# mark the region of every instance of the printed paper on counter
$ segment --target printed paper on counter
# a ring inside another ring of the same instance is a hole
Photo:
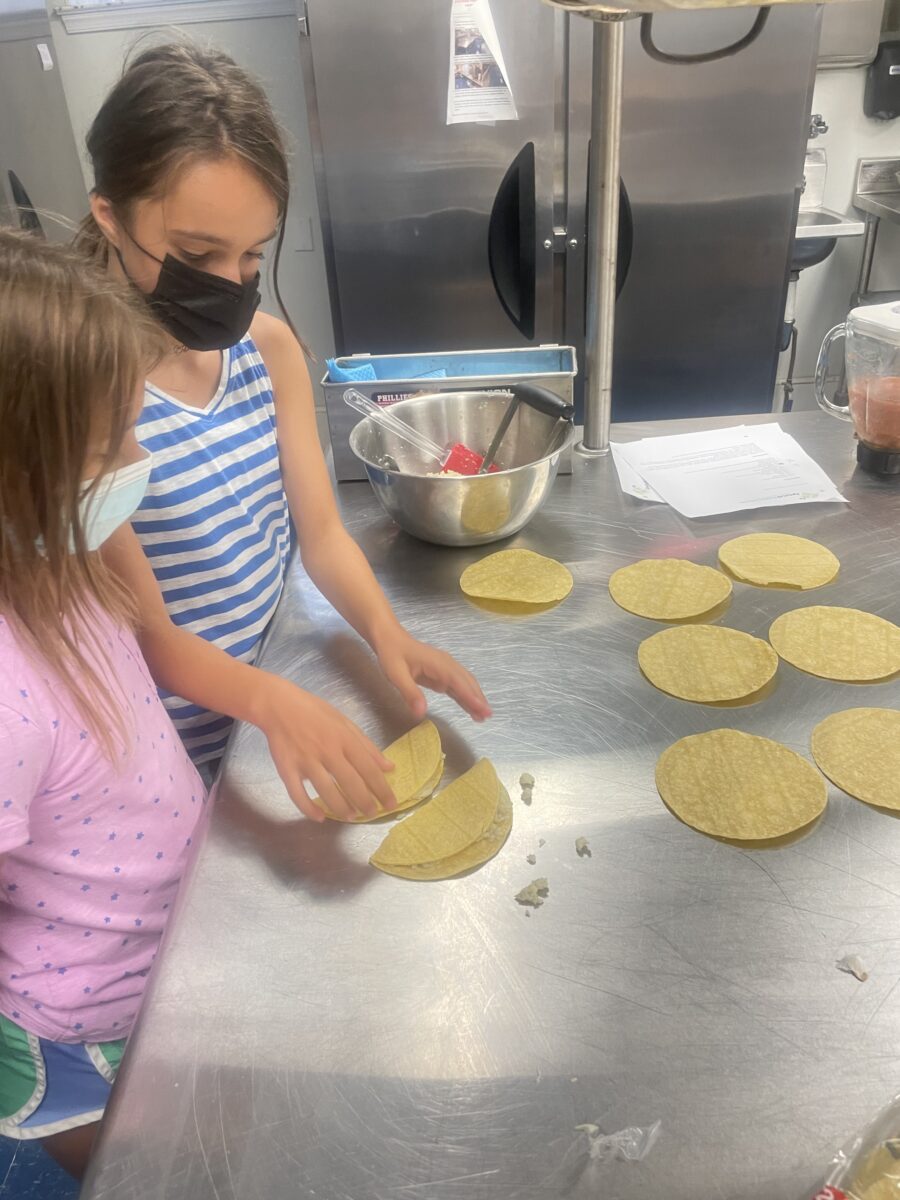
[[[450,27],[450,59],[447,106],[447,124],[493,122],[501,120],[517,120],[518,116],[496,28],[488,0],[452,0]]]
[[[661,499],[686,517],[695,518],[764,507],[821,502],[847,502],[824,471],[777,422],[645,439],[617,446],[619,456]]]
[[[644,479],[631,465],[622,454],[620,444],[611,442],[610,447],[620,486],[622,492],[642,500],[659,503],[665,503],[662,499]]]

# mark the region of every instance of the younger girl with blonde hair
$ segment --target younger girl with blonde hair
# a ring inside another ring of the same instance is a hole
[[[151,463],[134,438],[146,371],[164,350],[156,326],[126,292],[70,251],[0,229],[0,1135],[39,1140],[73,1174],[81,1173],[206,803],[204,788],[161,702],[133,633],[129,597],[100,559],[99,547],[141,503]]]

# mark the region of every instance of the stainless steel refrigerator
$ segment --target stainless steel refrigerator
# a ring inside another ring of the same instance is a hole
[[[71,239],[73,226],[87,212],[88,198],[66,101],[57,66],[48,13],[42,0],[0,0],[0,224],[14,225],[43,234],[51,240],[66,242]]]
[[[488,124],[446,124],[452,0],[307,0],[301,19],[301,40],[337,347],[339,354],[503,347],[553,342],[584,346],[586,189],[589,166],[591,22],[532,0],[489,0],[519,118]],[[613,418],[623,420],[762,411],[771,406],[793,234],[802,179],[818,38],[817,8],[777,7],[749,46],[720,61],[692,64],[673,61],[678,56],[702,54],[740,42],[755,23],[757,9],[681,12],[627,23],[619,271]]]

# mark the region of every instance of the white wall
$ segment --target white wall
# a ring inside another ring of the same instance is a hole
[[[282,295],[298,329],[320,361],[310,369],[321,378],[323,358],[333,353],[333,338],[304,95],[299,63],[297,19],[289,15],[186,25],[180,30],[198,41],[215,43],[261,80],[287,133],[292,154],[293,192],[280,273]],[[67,33],[58,15],[53,17],[53,31],[58,63],[89,188],[92,182],[84,148],[85,137],[96,110],[122,70],[127,54],[148,31],[131,29]],[[264,294],[264,308],[278,313],[270,294]]]
[[[48,24],[39,17],[30,22],[37,32],[35,37],[12,40],[0,36],[0,223],[17,225],[19,218],[8,183],[8,172],[13,171],[40,214],[41,227],[51,240],[66,242],[72,237],[69,225],[55,217],[79,214],[84,209],[87,199],[79,169],[63,92],[57,70],[44,70],[38,50],[50,41]],[[4,23],[0,33],[7,34],[10,27]]]
[[[863,157],[900,157],[900,119],[886,122],[865,118],[862,107],[867,68],[819,70],[815,87],[813,112],[822,113],[830,132],[809,143],[811,148],[825,148],[827,155],[827,175],[824,199],[825,206],[840,213],[854,214],[851,202],[855,187],[857,160]],[[801,273],[797,300],[798,353],[795,371],[795,408],[815,407],[811,385],[819,346],[826,331],[846,317],[849,300],[856,287],[862,246],[862,237],[839,239],[835,251],[824,263]],[[900,289],[900,227],[881,222],[871,283],[873,289]]]

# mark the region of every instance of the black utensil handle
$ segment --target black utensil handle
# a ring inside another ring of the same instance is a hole
[[[527,383],[515,383],[508,389],[517,399],[548,416],[563,420],[571,420],[574,415],[574,406],[553,393],[536,385]]]
[[[478,474],[486,474],[493,464],[503,439],[521,402],[519,398],[513,395],[499,424],[479,470]]]

